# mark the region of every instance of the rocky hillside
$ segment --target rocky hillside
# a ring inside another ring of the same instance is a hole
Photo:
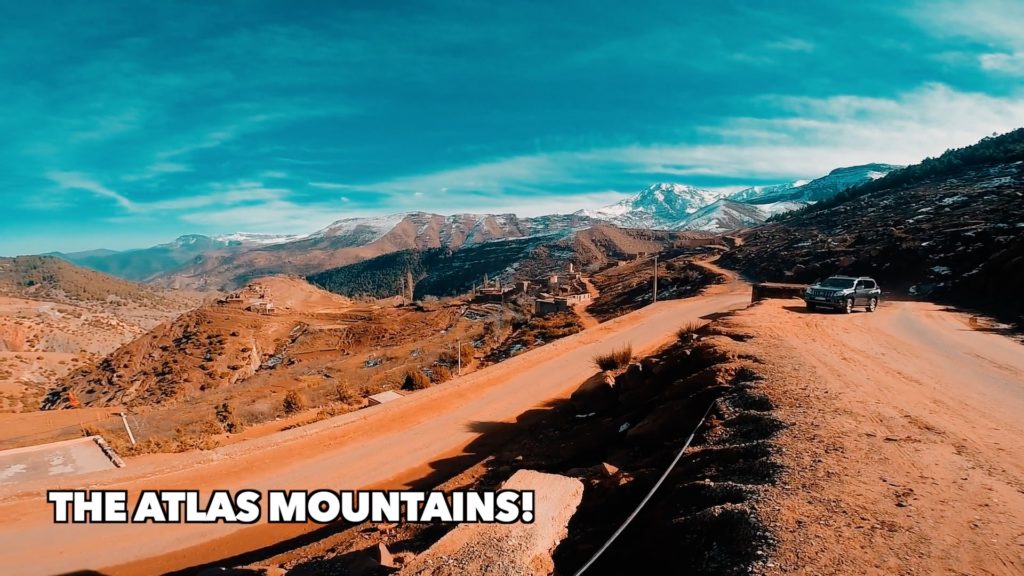
[[[746,244],[723,257],[722,262],[759,279],[807,282],[837,273],[874,275],[887,290],[964,304],[1016,319],[1024,312],[1020,294],[1024,293],[1024,128],[996,138],[988,138],[971,147],[953,151],[899,171],[753,231],[746,236]]]
[[[200,299],[187,294],[175,294],[136,284],[75,266],[56,257],[30,257],[0,259],[0,411],[24,411],[37,410],[48,386],[74,369],[91,363],[156,326],[198,305]]]
[[[781,185],[750,187],[734,194],[728,198],[735,201],[761,205],[782,202],[795,202],[803,204],[818,202],[829,199],[849,188],[879,179],[902,166],[877,163],[863,165],[837,168],[822,177],[808,181],[803,180]]]
[[[404,250],[424,250],[434,248],[456,249],[500,239],[512,239],[546,235],[565,235],[592,224],[591,220],[583,216],[556,215],[533,218],[520,218],[514,215],[490,215],[460,214],[448,216],[418,212],[371,218],[357,218],[340,220],[328,227],[302,239],[258,247],[239,252],[212,252],[190,264],[156,279],[160,285],[229,288],[243,285],[251,279],[274,274],[307,275]]]
[[[407,294],[410,280],[414,286],[413,297],[417,299],[427,296],[451,296],[465,293],[480,285],[484,276],[506,282],[517,280],[533,280],[564,269],[571,262],[582,270],[600,268],[616,260],[633,258],[639,254],[657,252],[676,246],[693,246],[711,242],[713,237],[707,234],[623,229],[601,224],[563,238],[557,235],[493,241],[480,244],[466,245],[459,249],[439,248],[400,251],[311,275],[309,281],[335,293],[351,296],[387,297]]]
[[[296,236],[285,236],[258,234],[235,234],[212,237],[193,234],[180,237],[171,242],[141,249],[120,251],[104,250],[92,250],[84,252],[50,254],[80,266],[129,280],[142,281],[178,268],[197,259],[201,260],[208,254],[220,251],[228,253],[236,253],[260,246],[294,240]]]
[[[172,304],[174,295],[161,290],[117,278],[76,266],[59,258],[51,256],[20,256],[11,258],[0,258],[0,294],[9,296],[51,301],[76,303],[85,302],[133,302],[139,304],[153,305]]]
[[[241,292],[241,300],[211,303],[184,314],[170,322],[164,323],[108,355],[96,364],[78,369],[59,381],[43,404],[45,409],[80,406],[153,405],[178,400],[202,391],[232,384],[251,376],[300,331],[306,319],[319,313],[347,309],[352,305],[349,300],[317,289],[297,279],[268,278],[254,283]],[[252,300],[272,301],[276,308],[275,314],[260,314],[252,310]]]

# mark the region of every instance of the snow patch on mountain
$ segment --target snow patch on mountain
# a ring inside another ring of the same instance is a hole
[[[305,238],[307,235],[297,235],[293,234],[289,235],[275,234],[256,233],[236,232],[236,233],[214,236],[212,239],[219,242],[261,245],[268,245],[288,242]]]
[[[411,215],[409,212],[372,217],[358,217],[341,219],[336,221],[324,228],[309,235],[308,238],[323,238],[343,236],[354,234],[360,234],[365,240],[365,244],[378,240],[392,230],[406,218]]]
[[[721,198],[714,202],[701,208],[671,228],[677,230],[695,230],[718,233],[759,225],[763,223],[769,215],[758,206]]]
[[[721,197],[722,193],[682,184],[668,183],[657,183],[637,194],[614,204],[594,210],[580,210],[573,214],[602,220],[626,227],[668,227]]]

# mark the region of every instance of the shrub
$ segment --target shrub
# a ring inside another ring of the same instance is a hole
[[[349,404],[354,403],[361,399],[359,395],[351,388],[347,382],[343,382],[336,384],[335,391],[338,401],[345,404]]]
[[[406,390],[418,390],[428,388],[431,384],[430,378],[420,370],[413,370],[408,372],[402,387]]]
[[[691,338],[691,335],[695,335],[698,331],[704,327],[704,324],[695,321],[686,324],[679,329],[676,333],[677,337],[681,340],[687,340]]]
[[[283,402],[283,408],[286,414],[293,414],[302,410],[305,408],[305,403],[299,392],[292,390],[285,395]]]
[[[632,350],[631,345],[627,345],[621,348],[616,349],[606,354],[595,356],[594,361],[595,365],[601,370],[606,371],[622,368],[628,365],[632,358]]]
[[[216,408],[216,417],[226,432],[231,433],[236,433],[241,432],[242,428],[241,423],[236,418],[230,405],[226,401]]]
[[[442,365],[438,365],[433,368],[432,372],[433,378],[434,383],[442,383],[451,379],[452,377],[452,371],[446,366]]]
[[[441,366],[450,367],[458,365],[458,359],[457,352],[449,350],[445,350],[440,353],[438,357],[437,364]]]

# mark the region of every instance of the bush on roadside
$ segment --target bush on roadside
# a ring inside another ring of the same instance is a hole
[[[632,359],[632,349],[630,344],[605,354],[596,356],[594,360],[595,365],[600,369],[604,371],[608,371],[626,367]]]
[[[432,370],[433,382],[439,384],[447,381],[452,378],[452,372],[447,366],[443,365],[436,365]]]
[[[678,340],[690,340],[699,330],[703,328],[704,324],[697,322],[689,322],[680,328],[676,333]]]
[[[285,396],[283,403],[283,408],[286,414],[293,414],[302,410],[305,408],[305,403],[301,395],[296,390],[290,390]]]
[[[431,383],[430,378],[420,370],[413,370],[408,372],[402,387],[406,390],[418,390],[430,387]]]

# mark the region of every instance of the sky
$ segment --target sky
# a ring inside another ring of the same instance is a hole
[[[404,1],[83,2],[37,0],[0,5],[0,255],[148,246],[190,233],[309,233],[339,218],[420,210],[441,213],[470,212],[561,213],[608,204],[658,181],[678,182],[719,190],[817,177],[836,167],[875,162],[906,164],[1024,125],[1024,7],[1018,0],[901,2],[879,1],[552,1],[482,2],[472,0]]]

